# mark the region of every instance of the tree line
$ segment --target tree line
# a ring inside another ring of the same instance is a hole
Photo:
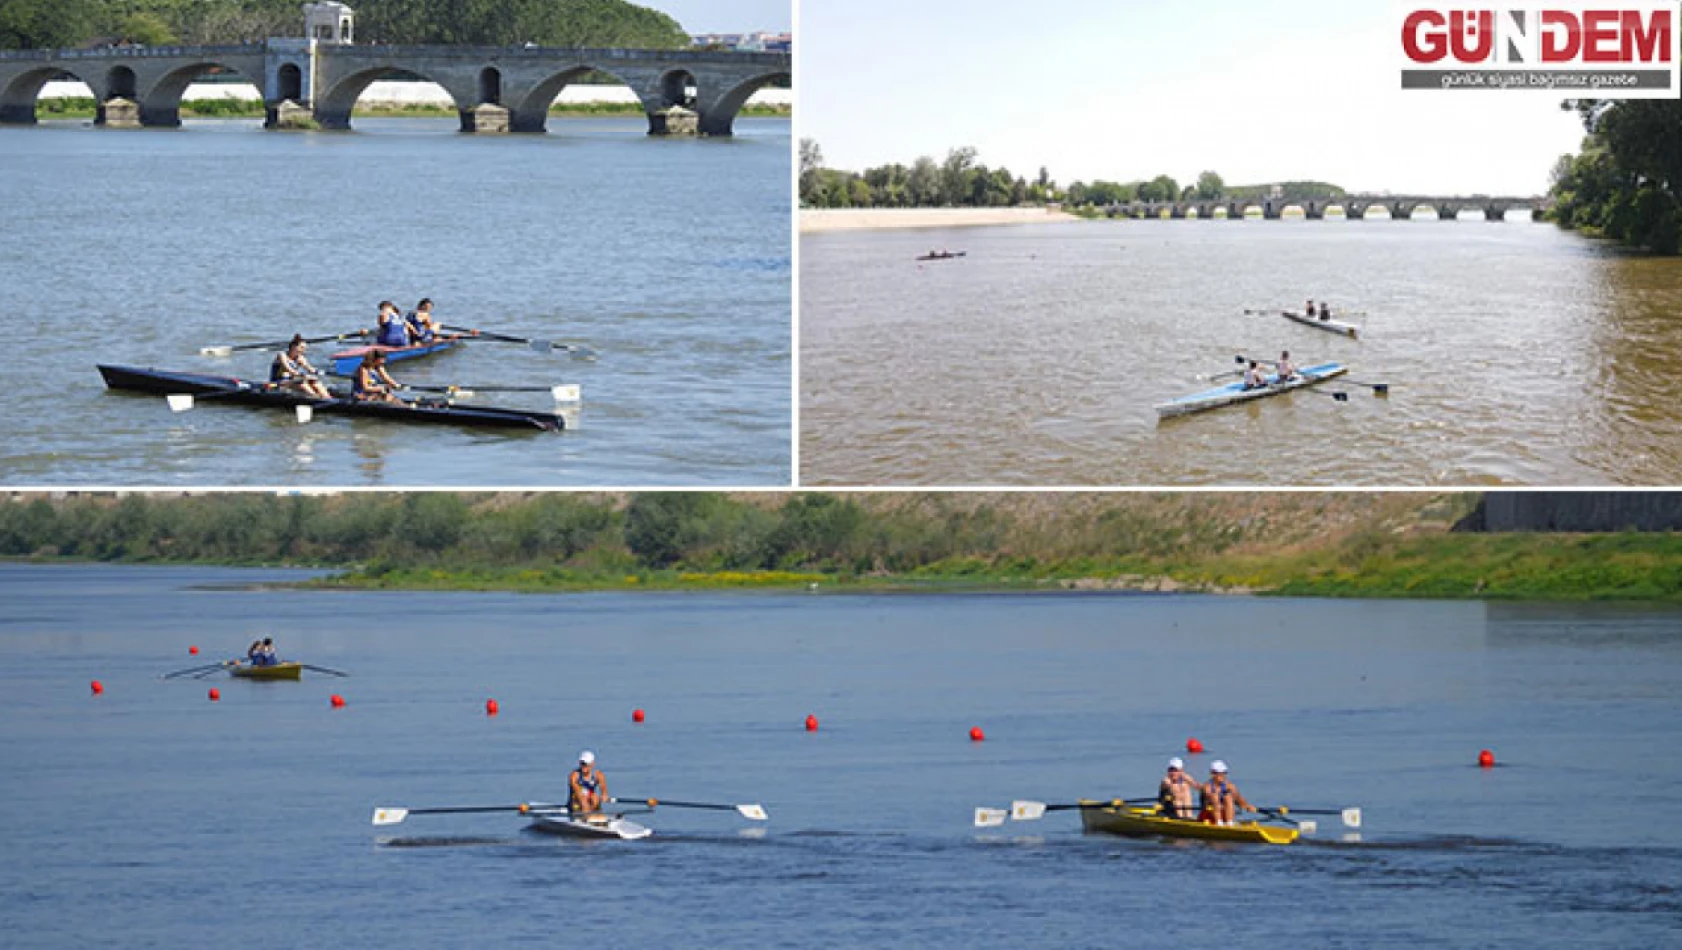
[[[1071,208],[1093,208],[1136,201],[1247,200],[1268,197],[1277,186],[1285,199],[1345,194],[1342,188],[1325,182],[1297,181],[1263,185],[1231,186],[1215,171],[1205,171],[1183,187],[1173,176],[1161,175],[1149,180],[1122,183],[1098,180],[1059,187],[1043,165],[1032,179],[1012,173],[1007,167],[991,168],[977,161],[977,149],[966,146],[950,150],[942,162],[924,155],[908,166],[896,163],[868,169],[861,173],[826,168],[819,143],[805,138],[800,143],[799,197],[804,207],[821,208],[1011,207],[1025,205],[1041,207],[1055,202]]]
[[[1565,105],[1580,112],[1587,135],[1578,154],[1561,156],[1553,169],[1550,193],[1555,199],[1553,218],[1561,226],[1603,236],[1659,254],[1674,255],[1682,251],[1682,100],[1575,101]]]
[[[354,6],[356,40],[361,43],[514,45],[529,42],[551,46],[620,46],[650,48],[687,47],[690,38],[677,21],[664,13],[620,0],[360,0]],[[299,0],[0,0],[0,48],[68,48],[124,42],[150,46],[227,44],[259,41],[271,36],[303,36],[303,17]]]

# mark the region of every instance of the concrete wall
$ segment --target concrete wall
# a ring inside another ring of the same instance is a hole
[[[1682,492],[1559,492],[1490,492],[1485,494],[1476,511],[1457,526],[1456,530],[1490,532],[1550,531],[1568,532],[1671,531],[1682,530]]]

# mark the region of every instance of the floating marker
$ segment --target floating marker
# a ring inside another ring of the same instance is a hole
[[[494,698],[486,700],[485,709],[486,716],[496,716],[499,712],[499,704]]]
[[[645,721],[645,714],[643,709],[639,708],[634,710],[631,717],[633,722],[640,724]]]
[[[813,715],[809,714],[804,721],[804,725],[805,731],[810,732],[818,731],[819,725],[818,719]]]
[[[215,702],[220,700],[220,690],[214,687],[208,690],[208,697],[210,701]]]
[[[980,742],[985,740],[985,735],[981,727],[977,726],[971,728],[969,732],[969,737],[972,742]]]
[[[103,683],[96,679],[91,681],[90,688],[93,695],[102,695],[104,691]]]
[[[195,645],[190,645],[188,651],[190,655],[197,655],[199,652],[199,648]]]
[[[1195,737],[1187,738],[1186,745],[1186,749],[1189,754],[1201,754],[1204,750],[1203,744]]]
[[[338,694],[332,694],[330,701],[332,708],[343,708],[346,704],[344,698]]]
[[[1483,749],[1478,756],[1478,763],[1481,768],[1492,768],[1495,763],[1495,758],[1493,752],[1488,749]]]

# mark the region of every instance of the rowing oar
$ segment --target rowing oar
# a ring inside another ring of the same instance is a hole
[[[557,811],[564,810],[564,806],[538,806],[527,803],[514,805],[449,807],[412,809],[397,807],[377,807],[373,813],[372,824],[378,826],[402,823],[409,815],[455,814],[512,812],[526,814],[536,811]]]
[[[597,360],[597,353],[590,348],[582,345],[557,343],[548,340],[524,338],[475,329],[450,326],[440,328],[446,332],[462,334],[493,341],[522,344],[539,353],[545,353],[557,350],[569,353],[576,359],[585,360]]]
[[[1037,820],[1047,812],[1056,811],[1118,807],[1126,805],[1143,805],[1156,803],[1157,798],[1149,798],[1056,804],[1027,800],[1015,800],[1008,812],[1002,809],[976,808],[974,823],[979,827],[989,827],[1001,825],[1007,816],[1012,820],[1021,821]]]
[[[643,805],[651,809],[663,806],[668,807],[721,811],[734,811],[751,820],[760,821],[768,820],[768,814],[760,804],[720,804],[677,801],[663,799],[617,798],[608,799],[611,803],[620,804]]]
[[[226,357],[237,351],[243,351],[273,349],[284,349],[293,342],[289,338],[285,340],[241,345],[223,345],[200,347],[199,354],[203,356]],[[301,342],[310,343],[337,342],[355,337],[365,337],[372,331],[366,330],[358,330],[330,336],[307,338]]]
[[[403,388],[416,391],[440,393],[460,397],[472,397],[478,392],[531,393],[550,393],[556,403],[581,402],[581,387],[576,384],[564,384],[549,386],[494,386],[451,385],[437,386],[404,384]]]
[[[304,669],[341,677],[348,677],[349,673],[311,664],[299,664]]]
[[[1256,813],[1294,822],[1290,815],[1296,814],[1339,817],[1344,825],[1351,828],[1360,828],[1362,824],[1362,810],[1358,807],[1351,807],[1340,809],[1291,808],[1286,806],[1278,806],[1272,809],[1260,808],[1256,809]]]
[[[196,673],[204,673],[222,668],[238,661],[223,661],[217,663],[207,664],[163,674],[161,678],[168,679]]]

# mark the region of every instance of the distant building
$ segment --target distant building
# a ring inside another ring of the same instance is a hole
[[[346,4],[324,0],[303,5],[306,35],[319,43],[336,44],[353,44],[353,11]]]
[[[751,33],[725,33],[691,34],[691,42],[694,47],[720,47],[731,50],[751,52],[792,52],[792,33],[753,32]]]

